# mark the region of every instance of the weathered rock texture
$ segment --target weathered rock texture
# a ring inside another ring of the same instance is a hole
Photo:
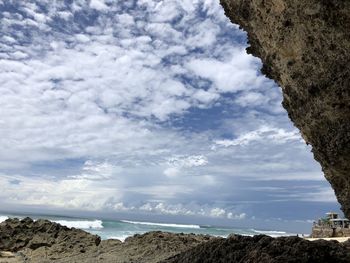
[[[262,59],[263,63],[262,72],[274,80],[282,87],[284,99],[283,104],[293,122],[300,130],[305,141],[312,146],[315,159],[320,162],[327,179],[331,184],[346,216],[350,219],[350,0],[220,0],[226,14],[232,22],[240,25],[248,33],[249,45],[247,52]]]
[[[213,240],[182,253],[162,262],[165,263],[210,263],[214,262],[247,263],[308,263],[325,263],[336,262],[341,263],[350,262],[350,251],[347,247],[348,244],[340,244],[336,241],[332,242],[321,240],[313,241],[309,241],[296,237],[287,237],[273,238],[263,235],[251,237],[239,236],[232,236],[226,239],[221,239]]]
[[[100,237],[90,234],[78,229],[73,229],[45,220],[40,220],[34,221],[28,217],[22,220],[16,219],[9,219],[1,223],[0,224],[0,251],[8,251],[15,252],[22,251],[23,258],[31,257],[31,255],[39,255],[38,260],[48,259],[52,261],[62,257],[69,257],[81,254],[87,251],[96,250],[101,241]]]
[[[162,232],[150,232],[143,235],[137,235],[128,238],[123,242],[116,240],[105,240],[101,241],[99,237],[78,229],[70,228],[45,220],[40,220],[34,221],[28,217],[22,220],[14,219],[8,219],[0,224],[0,263],[7,262],[19,263],[17,262],[50,263],[76,262],[83,263],[116,263],[135,262],[140,263],[144,262],[151,263],[155,263],[185,251],[215,238],[205,235],[183,234],[178,234]]]
[[[313,263],[332,262],[350,262],[350,241],[340,244],[335,241],[330,242],[321,240],[312,242],[296,237],[273,238],[266,236],[245,237],[233,235],[227,239],[193,234],[178,234],[162,232],[152,232],[127,238],[124,243],[118,240],[105,240],[101,241],[99,237],[74,228],[68,228],[46,220],[35,221],[27,218],[23,220],[9,219],[0,224],[0,263],[74,263],[137,263],[144,263],[177,262],[186,263],[205,262],[262,263],[279,262],[283,263],[294,262],[302,263],[307,262]]]

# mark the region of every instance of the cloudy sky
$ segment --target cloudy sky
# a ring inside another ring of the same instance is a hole
[[[120,0],[32,1],[0,0],[0,149],[0,209],[24,210],[32,207],[60,211],[91,211],[119,215],[125,213],[152,216],[162,215],[213,220],[220,219],[233,225],[242,220],[273,220],[306,221],[319,216],[331,209],[338,209],[332,189],[323,177],[319,164],[313,160],[310,147],[306,146],[281,105],[282,98],[280,90],[275,83],[260,74],[261,63],[258,59],[246,54],[246,34],[227,20],[217,0]]]

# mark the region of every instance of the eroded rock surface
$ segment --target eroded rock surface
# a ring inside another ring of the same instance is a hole
[[[20,262],[49,263],[77,262],[82,263],[116,263],[135,262],[140,263],[144,262],[151,263],[156,263],[201,244],[209,241],[215,238],[206,235],[184,234],[178,234],[163,232],[152,232],[127,238],[124,243],[118,240],[105,240],[101,241],[99,237],[78,229],[65,227],[47,220],[40,220],[34,221],[28,217],[22,220],[16,219],[8,219],[0,224],[0,262],[11,262],[16,263]]]
[[[28,217],[22,220],[16,219],[8,219],[0,224],[0,251],[21,252],[22,258],[25,259],[37,255],[38,260],[43,260],[45,259],[51,261],[64,257],[69,257],[87,252],[88,251],[95,251],[98,247],[101,241],[100,237],[88,233],[78,229],[73,229],[45,220],[40,220],[34,221]]]
[[[286,263],[291,262],[320,262],[350,262],[350,242],[339,243],[335,241],[316,241],[312,242],[296,237],[273,238],[266,236],[247,237],[234,235],[226,239],[194,234],[178,234],[163,232],[151,232],[127,238],[124,243],[118,240],[105,240],[101,241],[99,237],[74,228],[68,228],[46,220],[40,220],[34,221],[29,218],[23,220],[9,219],[0,224],[0,263],[74,263],[137,263],[160,263],[213,262],[242,262],[246,263],[253,262],[267,263],[274,262]]]
[[[348,243],[340,244],[335,241],[332,242],[323,240],[309,241],[296,237],[286,237],[274,238],[262,235],[251,237],[234,235],[226,239],[221,239],[213,240],[204,244],[182,253],[162,262],[165,263],[206,263],[219,262],[242,263],[294,263],[327,263],[334,262],[343,263],[350,262],[350,251],[347,247]]]
[[[240,25],[248,33],[249,45],[247,52],[262,59],[263,63],[262,72],[274,80],[283,88],[283,105],[288,112],[290,118],[300,130],[305,141],[312,145],[315,159],[320,162],[327,179],[331,184],[346,216],[350,219],[350,1],[346,0],[235,0],[220,0],[226,14],[232,22]]]

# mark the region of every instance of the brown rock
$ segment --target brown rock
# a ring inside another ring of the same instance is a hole
[[[350,219],[350,64],[350,1],[346,0],[277,0],[273,1],[265,0],[220,0],[226,14],[232,22],[240,25],[248,33],[249,45],[247,52],[262,59],[263,63],[262,73],[273,79],[282,87],[283,95],[283,104],[295,126],[299,128],[305,141],[312,146],[315,159],[320,163],[327,179],[331,184],[346,216]]]
[[[212,240],[185,252],[179,254],[162,262],[163,263],[211,263],[215,262],[246,263],[313,263],[327,263],[334,262],[343,263],[350,262],[350,251],[346,246],[335,241],[328,241],[320,240],[311,242],[297,237],[286,237],[274,238],[262,235],[251,237],[233,235],[229,238]]]
[[[15,252],[21,251],[24,255],[28,255],[32,258],[37,258],[41,260],[53,260],[58,258],[67,257],[77,254],[83,253],[88,250],[91,251],[96,250],[101,241],[99,237],[74,228],[70,229],[64,226],[45,220],[40,220],[34,221],[28,217],[22,220],[16,219],[8,219],[0,224],[0,250]]]
[[[8,219],[0,224],[0,251],[10,251],[11,258],[2,258],[0,253],[0,262],[33,262],[37,263],[66,262],[93,263],[97,262],[106,263],[144,262],[151,263],[155,263],[192,248],[198,245],[213,239],[213,237],[203,235],[185,234],[178,234],[163,232],[152,232],[127,238],[124,243],[118,240],[105,240],[101,241],[99,237],[88,233],[78,229],[70,228],[45,220],[40,220],[34,221],[28,217],[22,220],[16,219]]]

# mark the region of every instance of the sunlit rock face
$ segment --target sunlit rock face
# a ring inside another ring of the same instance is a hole
[[[327,179],[331,184],[346,216],[350,219],[350,1],[344,0],[220,0],[226,14],[233,23],[237,23],[248,33],[249,43],[248,52],[262,59],[263,65],[262,72],[277,82],[282,88],[284,97],[283,104],[293,122],[300,130],[305,141],[312,146],[315,159],[320,163]]]

